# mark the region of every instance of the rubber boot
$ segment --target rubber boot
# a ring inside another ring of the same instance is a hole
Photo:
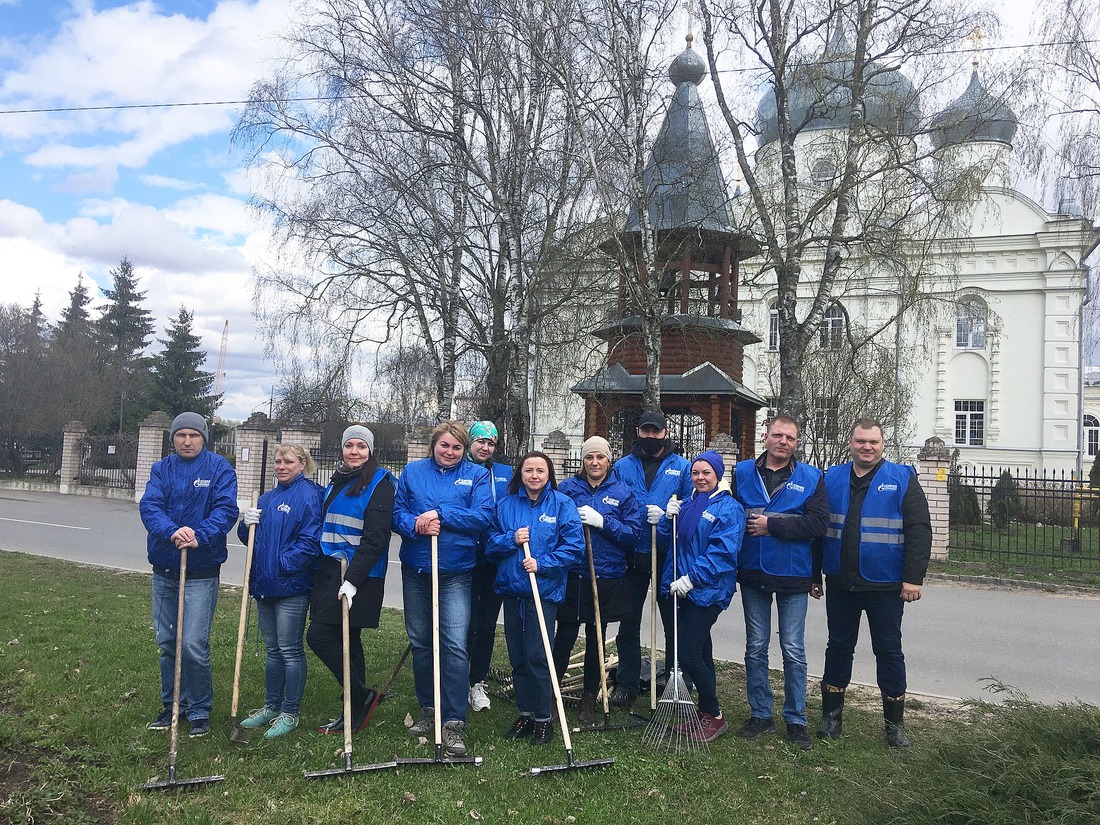
[[[581,706],[579,714],[579,720],[582,725],[594,725],[596,721],[596,693],[584,692],[581,699]]]
[[[885,723],[885,732],[887,744],[893,748],[907,748],[911,744],[906,735],[903,728],[905,698],[904,694],[898,697],[890,697],[883,695],[883,712]]]
[[[836,739],[842,734],[842,714],[844,701],[845,689],[835,687],[822,682],[821,687],[822,709],[822,720],[816,734],[821,738]]]

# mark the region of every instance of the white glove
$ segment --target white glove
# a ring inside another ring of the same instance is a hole
[[[254,507],[250,507],[244,512],[243,519],[244,526],[253,526],[258,524],[260,520],[262,509]]]
[[[666,517],[671,518],[678,515],[680,511],[682,502],[677,497],[673,497],[668,501],[665,513]]]
[[[357,592],[357,587],[345,580],[341,585],[338,592],[338,599],[342,598],[346,598],[349,611],[352,607],[353,602],[353,598]]]
[[[693,589],[693,584],[687,574],[670,583],[670,593],[676,597],[683,598]]]
[[[654,525],[658,524],[660,520],[664,515],[664,510],[659,506],[650,504],[646,506],[647,514],[647,520],[649,524]]]
[[[598,529],[602,529],[604,525],[604,517],[592,507],[586,505],[578,508],[579,517],[583,524]]]

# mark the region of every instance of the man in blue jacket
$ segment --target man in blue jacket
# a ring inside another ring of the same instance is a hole
[[[768,425],[760,457],[739,462],[735,469],[733,494],[747,512],[746,534],[738,560],[737,580],[740,585],[746,629],[746,671],[747,695],[751,716],[737,734],[749,740],[774,731],[773,694],[769,680],[769,649],[773,595],[776,606],[784,671],[784,716],[788,742],[806,751],[812,747],[805,715],[807,668],[805,648],[805,622],[809,596],[820,599],[820,559],[812,551],[812,540],[824,535],[828,523],[829,509],[821,470],[794,460],[800,433],[796,420],[779,414]]]
[[[227,557],[226,535],[238,518],[236,475],[227,460],[206,449],[207,423],[201,415],[187,411],[175,417],[170,430],[174,453],[155,463],[139,508],[142,522],[148,532],[147,555],[153,570],[152,593],[154,630],[160,653],[162,711],[147,729],[164,730],[171,727],[176,644],[182,644],[180,712],[189,721],[189,736],[198,737],[208,733],[213,694],[209,639],[219,586],[220,567]],[[188,551],[184,590],[184,622],[178,633],[176,626],[181,549]]]
[[[866,612],[877,665],[877,681],[882,695],[886,740],[890,747],[909,747],[903,728],[906,680],[901,631],[904,605],[921,599],[922,585],[930,557],[932,536],[928,503],[912,467],[892,463],[883,459],[884,443],[881,424],[871,418],[856,421],[849,436],[852,462],[830,468],[824,477],[831,518],[823,544],[822,570],[826,578],[826,608],[829,633],[822,684],[822,722],[817,735],[834,739],[841,734],[844,693],[849,683],[862,612]]]
[[[619,625],[616,645],[619,661],[612,701],[615,705],[629,707],[638,696],[641,671],[641,625],[643,610],[650,585],[652,530],[664,516],[669,499],[674,495],[681,499],[688,497],[693,490],[689,461],[674,452],[672,443],[667,436],[667,421],[661,413],[647,410],[639,418],[636,439],[631,453],[618,460],[612,469],[612,480],[626,483],[645,510],[649,529],[644,526],[633,553],[628,553],[626,579],[630,613]],[[665,631],[665,646],[669,656],[672,650],[672,634],[671,599],[663,596],[657,599]],[[671,539],[666,536],[658,538],[658,575],[663,569]]]

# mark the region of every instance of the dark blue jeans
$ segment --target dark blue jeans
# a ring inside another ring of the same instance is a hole
[[[439,591],[440,697],[434,696],[434,686],[432,594],[432,575],[403,565],[402,572],[404,615],[407,634],[412,648],[415,691],[420,708],[433,707],[439,698],[442,721],[466,721],[469,684],[469,661],[466,647],[470,621],[472,571],[439,572]]]
[[[722,611],[719,605],[700,607],[688,599],[681,599],[679,603],[678,630],[679,642],[677,653],[680,666],[689,677],[698,691],[699,709],[716,717],[720,712],[716,689],[716,675],[712,649],[711,629]]]
[[[184,588],[184,620],[181,635],[176,628],[178,601],[178,574],[166,575],[154,570],[152,581],[152,612],[156,641],[160,649],[160,665],[162,701],[166,708],[170,708],[173,702],[175,653],[177,641],[182,635],[180,711],[189,721],[209,718],[212,710],[213,690],[209,640],[219,589],[219,576],[186,580]]]
[[[471,589],[471,617],[467,645],[469,653],[470,685],[485,681],[488,675],[494,650],[497,625],[501,613],[502,599],[495,591],[495,580],[497,572],[497,565],[490,563],[481,563],[474,568]]]
[[[843,689],[850,683],[855,648],[857,644],[862,613],[866,611],[873,649],[876,659],[878,685],[884,696],[895,697],[904,695],[907,688],[901,629],[904,602],[897,591],[852,591],[829,587],[826,592],[826,607],[829,636],[826,652],[823,680],[826,684]]]
[[[516,705],[521,715],[532,716],[537,722],[551,719],[551,704],[554,700],[549,665],[547,661],[544,643],[533,599],[504,597],[504,629],[513,676]],[[543,601],[542,605],[550,644],[553,645],[557,604]]]

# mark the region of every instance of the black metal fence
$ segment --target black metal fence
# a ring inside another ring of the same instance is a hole
[[[311,454],[316,464],[316,469],[312,477],[316,482],[322,485],[327,485],[334,471],[341,454],[341,446],[335,445],[312,450]],[[379,463],[398,476],[407,462],[407,448],[404,444],[395,446],[383,445],[378,445],[374,454]],[[269,461],[274,460],[272,455]]]
[[[14,479],[48,481],[55,481],[60,473],[62,453],[62,436],[40,436],[5,438],[0,442],[0,477]]]
[[[1100,571],[1100,489],[1091,487],[1087,479],[1079,479],[1066,472],[1038,474],[1029,470],[998,468],[959,468],[949,476],[949,559],[954,562],[983,564],[995,568],[1017,568],[1039,571],[1050,570],[1092,572]]]
[[[135,485],[138,441],[137,434],[113,434],[105,436],[95,436],[89,435],[85,437],[79,478],[82,485],[127,489],[134,489]]]

